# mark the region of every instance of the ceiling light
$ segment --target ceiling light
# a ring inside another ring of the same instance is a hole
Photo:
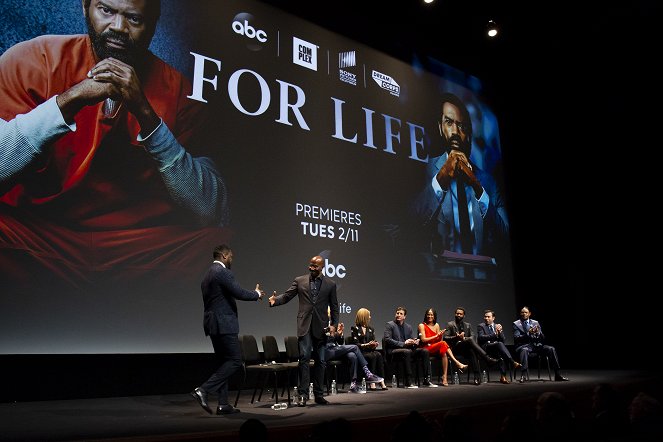
[[[486,27],[487,29],[487,35],[492,38],[496,37],[498,33],[498,27],[495,21],[491,20],[489,20]]]

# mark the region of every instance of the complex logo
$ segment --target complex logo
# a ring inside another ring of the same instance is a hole
[[[316,71],[317,71],[317,52],[318,46],[293,36],[293,63],[310,69]]]
[[[236,15],[234,18],[231,26],[233,31],[237,34],[241,35],[249,39],[247,46],[248,50],[257,51],[262,49],[263,45],[268,41],[267,34],[264,30],[260,29],[250,23],[255,23],[255,18],[249,13],[242,12]]]
[[[372,77],[379,86],[383,89],[387,91],[391,94],[398,97],[400,94],[400,87],[396,81],[391,77],[387,75],[374,70],[372,72]]]
[[[356,67],[356,51],[350,51],[346,52],[340,52],[338,55],[339,79],[344,82],[356,86],[357,82],[357,75],[353,73],[347,71],[346,68],[352,67]]]

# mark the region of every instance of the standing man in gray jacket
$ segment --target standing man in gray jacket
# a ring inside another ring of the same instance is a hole
[[[305,407],[307,398],[305,394],[308,390],[310,375],[309,362],[312,354],[314,362],[313,384],[315,403],[321,405],[325,405],[329,403],[323,396],[324,375],[326,366],[325,355],[325,348],[327,341],[327,332],[335,333],[338,322],[338,313],[339,309],[337,297],[336,282],[321,273],[325,262],[321,256],[313,256],[309,264],[309,273],[295,278],[291,285],[284,293],[277,296],[276,291],[269,299],[270,307],[285,304],[295,297],[299,296],[299,307],[297,317],[297,331],[299,351],[299,374],[300,383],[299,388],[300,396],[297,400],[297,406]],[[329,308],[329,318],[327,313]]]

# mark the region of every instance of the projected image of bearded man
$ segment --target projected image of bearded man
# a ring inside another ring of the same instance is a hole
[[[467,255],[486,255],[493,258],[500,248],[508,244],[508,219],[499,189],[493,177],[480,169],[470,161],[472,141],[472,122],[466,106],[457,96],[448,93],[442,96],[438,125],[443,151],[442,155],[429,159],[426,169],[425,186],[415,200],[413,208],[425,236],[422,247],[431,271],[436,271],[440,256],[446,251]],[[447,274],[446,276],[467,277],[461,268],[457,274]]]
[[[88,279],[87,272],[122,267],[137,272],[170,268],[181,272],[190,266],[194,270],[206,261],[187,251],[208,249],[208,238],[216,242],[227,240],[228,207],[225,184],[200,137],[206,122],[205,105],[186,97],[192,91],[188,79],[148,50],[161,12],[160,0],[83,0],[83,11],[89,35],[45,35],[17,44],[6,51],[0,59],[0,137],[3,147],[0,167],[0,266],[14,269],[13,278],[31,277],[35,269],[47,270],[76,286]]]

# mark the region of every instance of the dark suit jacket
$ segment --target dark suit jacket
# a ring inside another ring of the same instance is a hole
[[[235,279],[232,272],[219,263],[212,263],[201,283],[201,288],[204,305],[204,316],[203,327],[206,335],[239,334],[239,326],[236,299],[248,301],[259,300],[258,292],[243,289]]]
[[[411,338],[416,340],[417,337],[412,328],[408,323],[403,323],[404,332],[404,336],[402,335],[398,326],[394,321],[388,321],[384,333],[385,349],[388,355],[394,350],[400,348],[405,348],[405,341]]]
[[[504,329],[501,334],[491,333],[489,327],[485,322],[482,323],[478,324],[477,329],[478,333],[477,338],[478,344],[485,350],[488,344],[494,342],[505,342]]]
[[[450,347],[456,344],[458,341],[456,334],[460,332],[457,326],[455,321],[451,321],[447,323],[445,331],[443,335],[443,340],[448,343]],[[474,339],[474,336],[472,334],[472,328],[469,322],[463,322],[464,332],[464,337]]]
[[[323,276],[321,286],[315,304],[311,300],[310,289],[309,274],[296,277],[291,285],[284,293],[277,296],[273,306],[283,305],[299,294],[299,307],[297,317],[297,335],[301,337],[306,335],[310,329],[313,335],[319,339],[323,339],[325,335],[324,329],[330,324],[336,326],[338,323],[338,312],[339,308],[337,299],[336,284],[330,277]],[[328,319],[327,310],[329,306],[331,319]]]
[[[525,330],[520,319],[513,322],[513,327],[514,343],[516,347],[517,352],[521,346],[526,345],[538,346],[542,345],[545,338],[543,334],[542,329],[538,321],[529,318],[530,323],[530,327],[538,326],[539,332],[537,335],[530,335],[527,330]]]
[[[361,348],[361,344],[366,344],[371,341],[376,341],[374,328],[370,326],[366,327],[366,333],[363,333],[361,325],[360,327],[355,325],[351,327],[351,342]]]

